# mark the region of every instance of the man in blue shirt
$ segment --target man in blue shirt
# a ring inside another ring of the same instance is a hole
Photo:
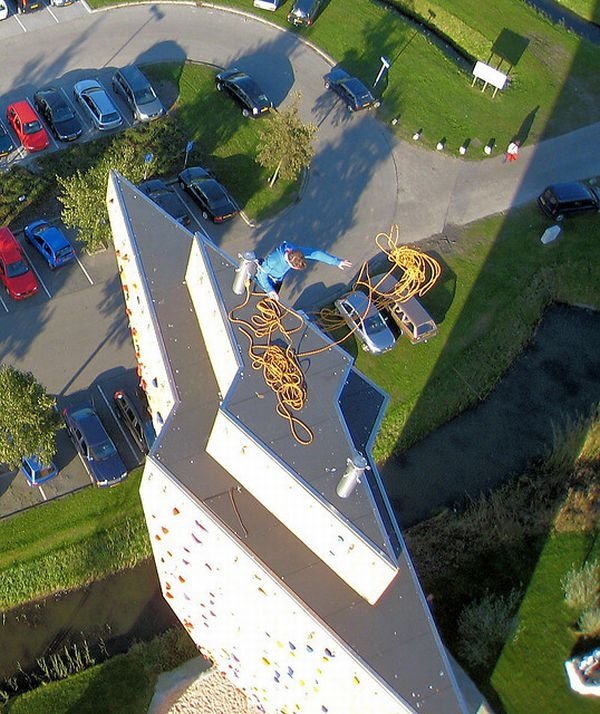
[[[271,299],[279,300],[278,294],[285,276],[290,270],[304,270],[306,266],[306,260],[312,260],[336,266],[343,270],[353,265],[347,260],[341,259],[319,249],[298,246],[288,242],[283,242],[266,257],[259,265],[255,277],[256,282]]]

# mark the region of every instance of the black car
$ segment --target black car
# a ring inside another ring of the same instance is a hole
[[[326,89],[330,89],[337,93],[344,101],[349,111],[353,112],[366,109],[376,108],[380,106],[380,101],[375,99],[368,88],[358,79],[350,75],[341,68],[335,68],[328,73],[324,78],[324,85]]]
[[[545,214],[557,221],[562,221],[565,216],[587,213],[596,213],[600,211],[600,189],[594,188],[578,181],[559,183],[548,186],[538,198],[538,204]]]
[[[203,218],[210,219],[215,223],[220,223],[227,219],[232,217],[240,211],[224,187],[220,184],[209,170],[201,167],[191,167],[182,171],[178,177],[179,183],[182,188],[189,192],[202,209]]]
[[[53,87],[49,87],[36,92],[33,97],[35,106],[39,113],[44,118],[55,137],[60,140],[67,142],[76,140],[82,133],[82,126],[74,111],[65,99],[62,93],[57,89]]]
[[[97,413],[90,406],[85,405],[62,410],[67,429],[77,451],[92,481],[99,487],[109,487],[121,482],[127,475],[127,470]]]
[[[310,26],[314,21],[322,5],[322,0],[295,0],[294,4],[287,17],[287,21],[297,26]]]
[[[139,184],[138,188],[146,195],[150,198],[162,209],[180,223],[187,226],[191,222],[191,217],[185,205],[180,197],[174,189],[168,186],[161,179],[153,179]]]
[[[15,148],[14,143],[4,124],[0,120],[0,157],[8,156]]]
[[[273,106],[271,101],[252,77],[236,68],[233,68],[216,75],[216,88],[219,92],[224,90],[230,94],[242,107],[242,114],[246,117],[250,116],[257,117],[269,111]]]
[[[143,418],[133,400],[128,393],[123,390],[118,390],[113,394],[113,399],[118,417],[127,428],[131,434],[137,446],[144,454],[148,453],[153,444],[156,439],[156,434],[151,420],[148,415]]]

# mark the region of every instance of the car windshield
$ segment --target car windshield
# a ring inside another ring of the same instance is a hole
[[[95,460],[102,460],[107,458],[114,454],[116,450],[114,446],[110,441],[106,440],[106,441],[98,443],[99,444],[90,445],[90,452],[92,456]]]
[[[33,134],[39,132],[42,128],[40,122],[36,120],[28,122],[23,125],[24,132],[27,134]]]
[[[61,258],[69,256],[73,253],[71,247],[67,246],[58,250],[56,254],[57,258]]]
[[[134,92],[134,96],[137,104],[141,105],[152,102],[156,99],[156,95],[152,87],[148,86]]]
[[[104,114],[101,120],[105,123],[110,123],[116,121],[118,121],[119,117],[119,115],[115,112],[109,112],[111,113]]]
[[[24,260],[20,259],[11,263],[7,265],[6,270],[8,277],[17,277],[26,273],[29,272],[29,267]]]

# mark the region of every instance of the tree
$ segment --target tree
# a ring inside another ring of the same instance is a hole
[[[22,456],[39,455],[44,462],[49,462],[55,454],[55,436],[62,424],[59,416],[55,409],[55,400],[35,378],[33,374],[21,372],[13,367],[6,365],[0,368],[0,393],[2,397],[0,404],[0,461],[12,468],[18,468]]]
[[[88,252],[92,252],[108,246],[112,239],[106,204],[106,194],[109,171],[113,168],[135,184],[142,181],[149,167],[144,165],[144,152],[130,143],[114,142],[97,163],[84,173],[78,169],[72,176],[66,177],[56,176],[61,193],[58,198],[63,205],[61,215],[63,223],[67,226],[78,230],[78,234]]]
[[[271,113],[270,121],[266,122],[260,131],[258,152],[256,159],[261,166],[273,170],[269,183],[271,188],[279,176],[288,180],[295,179],[304,168],[308,166],[314,153],[312,141],[317,129],[316,125],[303,123],[298,114],[301,95],[297,92],[290,106],[280,111]]]

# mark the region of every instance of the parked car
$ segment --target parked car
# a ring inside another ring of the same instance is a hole
[[[240,211],[224,187],[220,184],[209,170],[201,167],[191,167],[182,171],[178,177],[180,186],[189,193],[202,209],[202,215],[205,220],[209,218],[215,223],[220,223],[227,219],[232,217]]]
[[[40,0],[16,0],[17,13],[21,14],[28,13],[36,10],[40,8],[41,4]]]
[[[79,455],[90,477],[97,487],[109,487],[121,482],[127,475],[127,470],[97,413],[90,406],[79,406],[62,410],[67,430]]]
[[[335,301],[335,306],[348,326],[352,330],[364,350],[374,354],[380,354],[389,350],[393,347],[396,339],[395,335],[389,328],[381,314],[372,303],[367,295],[360,291],[353,291]]]
[[[116,390],[113,396],[113,399],[118,417],[127,428],[132,436],[136,444],[144,454],[148,453],[153,444],[156,439],[156,434],[151,420],[149,414],[143,417],[129,394],[123,390]]]
[[[35,152],[43,150],[48,147],[50,142],[49,137],[38,115],[27,99],[11,103],[7,108],[7,118],[14,131],[25,149],[30,152]]]
[[[372,278],[372,285],[377,287],[377,291],[388,296],[384,301],[385,307],[382,311],[385,315],[389,315],[410,341],[413,344],[424,342],[438,334],[438,327],[435,321],[421,304],[416,297],[411,297],[406,300],[393,299],[389,297],[396,295],[398,282],[392,273],[378,275]]]
[[[12,139],[4,124],[0,120],[0,158],[8,155],[16,148]]]
[[[0,0],[0,21],[6,19],[9,15],[9,11],[7,3],[3,0]]]
[[[28,225],[24,229],[24,234],[27,240],[40,254],[48,264],[51,269],[59,267],[75,259],[75,251],[64,234],[59,228],[52,226],[45,220],[38,220]]]
[[[100,83],[92,79],[84,79],[75,84],[73,90],[76,99],[90,118],[98,130],[105,131],[117,128],[122,124],[122,118],[110,97]]]
[[[600,192],[581,182],[574,181],[554,184],[547,187],[538,198],[538,203],[541,209],[550,217],[558,221],[563,220],[565,216],[586,213],[600,212]]]
[[[275,11],[279,8],[283,1],[284,0],[253,0],[253,6],[260,9],[271,11]]]
[[[38,293],[38,281],[16,239],[8,227],[0,227],[0,280],[6,289],[10,297],[16,300],[24,299]]]
[[[148,79],[134,64],[117,70],[112,79],[112,85],[115,92],[124,98],[132,112],[134,119],[145,122],[158,118],[164,114],[164,108]]]
[[[189,225],[191,218],[190,214],[181,198],[173,188],[168,186],[161,179],[153,179],[139,184],[138,188],[146,195],[153,200],[156,204],[177,221],[183,225]]]
[[[38,455],[31,456],[22,458],[20,470],[24,475],[29,485],[34,486],[40,485],[53,478],[58,474],[58,469],[51,460],[48,464],[41,461]]]
[[[54,7],[64,7],[69,6],[73,4],[74,0],[50,0],[50,5]]]
[[[294,4],[287,17],[288,22],[289,22],[296,26],[309,26],[313,24],[324,0],[295,0]]]
[[[40,114],[45,120],[54,136],[59,140],[67,142],[76,140],[82,133],[82,125],[71,106],[67,102],[61,91],[53,87],[49,87],[37,91],[33,96],[35,107]]]
[[[380,101],[375,99],[368,88],[358,79],[352,76],[341,68],[334,68],[329,73],[324,76],[324,83],[325,89],[330,89],[339,95],[345,103],[349,111],[353,112],[367,109],[378,108],[380,105]]]
[[[232,68],[216,75],[216,89],[219,91],[225,91],[231,95],[241,106],[243,116],[248,117],[248,116],[257,117],[269,111],[273,106],[271,101],[253,78],[246,73],[236,68]]]

